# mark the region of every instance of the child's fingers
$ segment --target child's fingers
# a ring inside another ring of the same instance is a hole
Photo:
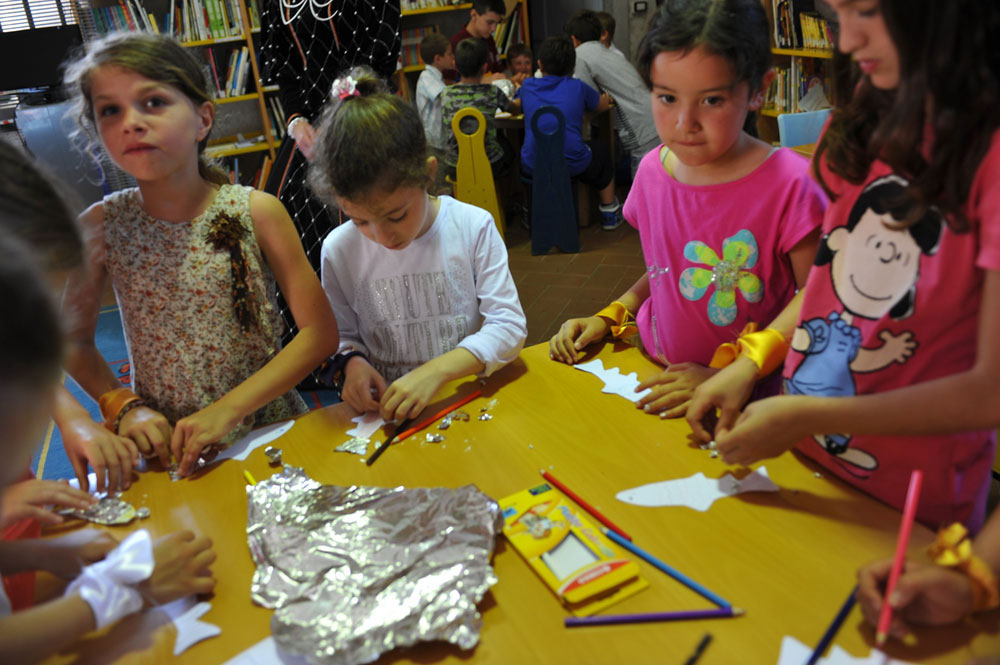
[[[79,458],[75,455],[70,455],[71,466],[72,465],[81,490],[86,492],[89,491],[89,482],[87,464],[83,459]]]
[[[63,517],[53,512],[37,506],[29,506],[24,507],[22,514],[22,519],[26,519],[30,518],[35,519],[44,526],[51,526],[60,524],[64,521]]]
[[[673,407],[660,412],[660,418],[663,419],[679,418],[684,417],[691,402],[690,398]]]

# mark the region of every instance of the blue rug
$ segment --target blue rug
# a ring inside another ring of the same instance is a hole
[[[96,346],[121,382],[127,386],[131,380],[131,371],[118,306],[114,305],[102,309],[99,314],[95,337]],[[64,449],[59,430],[51,422],[32,460],[32,469],[38,478],[53,479],[74,478],[75,474]],[[333,390],[299,391],[310,409],[320,408],[340,401],[337,392]],[[98,406],[68,374],[63,380],[67,388],[98,422],[102,419]]]

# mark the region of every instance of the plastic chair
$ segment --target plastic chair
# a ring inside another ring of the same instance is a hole
[[[458,160],[456,168],[455,197],[459,200],[484,209],[492,214],[501,237],[505,237],[505,221],[502,208],[499,204],[491,166],[486,154],[484,141],[486,126],[484,117],[480,111],[470,106],[459,110],[452,119],[451,126],[458,144]],[[461,120],[467,117],[473,117],[478,124],[476,130],[471,134],[464,133],[460,126]]]
[[[580,252],[580,246],[575,201],[572,184],[564,154],[565,117],[558,108],[550,105],[537,109],[530,119],[529,128],[533,135],[536,148],[536,157],[531,180],[524,180],[531,183],[531,255],[545,254],[554,246],[567,253]],[[546,115],[553,115],[557,123],[554,133],[544,133],[538,123]]]
[[[794,113],[784,113],[778,116],[779,141],[782,147],[789,147],[816,143],[825,122],[830,113],[830,108],[817,111]]]

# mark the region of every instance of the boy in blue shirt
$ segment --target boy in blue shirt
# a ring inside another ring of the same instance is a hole
[[[420,51],[425,67],[418,79],[415,96],[416,104],[429,146],[437,152],[445,148],[445,138],[442,134],[443,127],[442,118],[442,103],[441,96],[447,86],[441,72],[455,68],[454,54],[449,39],[439,33],[433,33],[424,37],[420,45]]]
[[[538,62],[543,77],[526,79],[515,95],[521,102],[525,119],[525,139],[521,152],[522,169],[531,175],[535,162],[536,148],[531,121],[534,112],[540,107],[550,105],[559,108],[565,118],[564,153],[570,175],[598,190],[603,230],[612,231],[623,223],[620,204],[615,196],[613,163],[606,144],[598,140],[584,141],[582,133],[584,111],[604,111],[610,105],[610,95],[598,93],[595,89],[573,77],[576,57],[572,41],[566,36],[548,37],[539,49]],[[548,116],[540,121],[541,129],[547,132],[555,130],[555,118]]]

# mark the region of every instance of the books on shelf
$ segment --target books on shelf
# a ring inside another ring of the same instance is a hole
[[[498,26],[494,37],[497,48],[499,54],[505,55],[510,46],[517,43],[523,43],[525,40],[525,33],[524,18],[522,8],[522,3],[518,2],[512,9],[510,14],[505,21]]]
[[[140,0],[117,0],[117,4],[98,6],[91,5],[89,9],[97,32],[101,35],[121,31],[144,31],[168,34],[183,42],[219,39],[243,36],[242,14],[238,0],[171,0],[167,13],[158,17],[146,9]],[[249,0],[248,5],[252,27],[259,27],[259,13],[256,0]]]
[[[250,79],[249,52],[247,46],[228,48],[216,45],[204,48],[204,55],[215,91],[215,96],[220,99],[240,96],[256,90]]]
[[[832,50],[834,43],[829,25],[825,18],[815,12],[814,0],[771,0],[774,31],[774,43],[778,48],[795,49]]]
[[[400,64],[404,67],[424,64],[420,55],[420,44],[424,37],[439,31],[437,26],[427,26],[423,27],[400,30],[401,41]]]
[[[766,94],[764,108],[780,113],[795,113],[810,110],[816,110],[817,100],[822,107],[822,100],[828,99],[831,88],[831,81],[824,61],[796,56],[791,56],[790,66],[786,67],[778,65],[774,66],[775,76]],[[806,97],[816,86],[820,89]],[[807,101],[803,102],[804,97]]]
[[[463,4],[463,0],[402,0],[401,5],[402,11],[412,11],[420,9],[442,7],[446,7],[454,5]]]

